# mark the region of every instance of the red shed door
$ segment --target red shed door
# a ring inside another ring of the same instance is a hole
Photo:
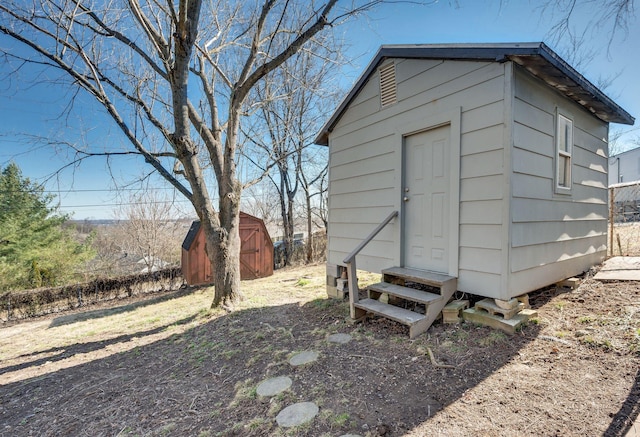
[[[241,250],[240,259],[240,273],[242,279],[255,279],[260,277],[260,248],[261,236],[260,227],[256,225],[250,225],[242,226],[241,224],[240,229]]]

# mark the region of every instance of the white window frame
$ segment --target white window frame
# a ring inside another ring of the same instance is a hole
[[[573,148],[574,144],[574,134],[573,119],[559,112],[558,111],[556,119],[556,164],[555,179],[556,193],[565,194],[570,194],[572,187]]]

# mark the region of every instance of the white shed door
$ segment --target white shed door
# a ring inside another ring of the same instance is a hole
[[[444,126],[405,137],[403,201],[404,205],[404,237],[403,242],[404,250],[404,266],[419,269],[445,273],[449,272],[449,203],[450,199],[449,174],[449,158],[450,126]]]

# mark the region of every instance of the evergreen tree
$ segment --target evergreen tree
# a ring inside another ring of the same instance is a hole
[[[58,212],[58,206],[52,205],[55,196],[45,193],[44,187],[23,177],[17,164],[11,163],[0,172],[0,291],[60,285],[73,278],[77,266],[94,256],[88,240],[80,244],[73,238],[72,231],[61,226],[69,217]]]

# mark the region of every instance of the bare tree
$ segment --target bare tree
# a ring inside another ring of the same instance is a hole
[[[243,186],[237,175],[237,156],[240,127],[244,116],[259,108],[261,103],[253,91],[259,83],[303,49],[313,52],[316,37],[325,29],[371,8],[385,0],[339,2],[335,0],[300,2],[269,0],[226,1],[178,0],[117,0],[106,2],[95,0],[5,0],[0,5],[0,33],[30,49],[26,56],[24,50],[4,49],[4,59],[18,71],[26,65],[47,71],[69,86],[71,102],[69,108],[80,101],[74,99],[80,92],[89,93],[128,140],[128,147],[125,151],[77,149],[77,163],[90,156],[137,154],[191,202],[201,221],[214,268],[215,296],[212,304],[231,307],[240,299],[239,242],[239,205]],[[218,205],[214,206],[212,190],[217,190]],[[158,136],[162,141],[151,141]]]
[[[316,40],[317,44],[314,53],[304,50],[291,57],[278,72],[272,75],[256,87],[256,93],[259,99],[263,103],[246,134],[248,141],[255,147],[246,147],[244,152],[252,157],[252,162],[264,172],[269,171],[271,167],[276,171],[268,176],[279,194],[279,201],[285,252],[283,265],[289,265],[295,248],[294,239],[297,205],[299,201],[299,188],[303,189],[305,197],[303,204],[311,200],[309,191],[326,165],[326,153],[320,163],[312,158],[317,154],[317,147],[312,147],[314,136],[320,128],[326,108],[334,106],[340,92],[338,88],[327,89],[327,84],[338,82],[331,81],[337,66],[341,64],[339,52],[340,45],[325,38]],[[309,224],[307,229],[310,237],[313,229]],[[318,165],[321,170],[316,171]]]
[[[192,220],[176,217],[176,209],[170,196],[158,194],[150,189],[139,194],[131,195],[120,207],[113,211],[113,223],[97,225],[93,245],[97,255],[91,263],[91,270],[86,273],[100,277],[136,273],[143,271],[151,272],[163,267],[179,265],[181,254],[181,244]]]
[[[178,265],[180,260],[180,247],[185,235],[180,221],[176,220],[171,200],[167,197],[158,194],[152,191],[147,191],[131,197],[127,203],[116,211],[116,217],[120,220],[117,226],[122,237],[121,243],[122,251],[130,254],[131,258],[139,258],[147,272],[151,272],[169,265]]]
[[[322,220],[322,227],[315,224],[313,220],[314,213],[318,216],[326,218],[326,207],[324,211],[319,211],[326,206],[323,202],[323,198],[327,192],[326,179],[328,172],[328,163],[325,159],[324,167],[322,165],[315,175],[311,174],[310,170],[305,171],[300,174],[301,181],[304,193],[306,222],[308,237],[306,251],[306,259],[308,263],[312,262],[314,258],[314,228],[326,229],[327,224],[326,220]],[[315,207],[313,203],[314,197],[318,197],[319,201]],[[307,169],[314,168],[318,168],[313,166],[308,166]]]
[[[584,43],[596,35],[599,39],[605,34],[610,45],[617,36],[625,37],[630,23],[635,19],[635,0],[600,0],[596,2],[589,0],[543,0],[538,7],[543,15],[549,15],[554,23],[549,33],[555,44],[568,43],[569,48],[564,54],[569,62],[581,62],[593,54],[592,44]],[[590,17],[588,22],[577,25],[573,22],[579,17]]]
[[[269,228],[274,228],[278,222],[279,211],[278,204],[279,204],[277,191],[270,184],[262,183],[253,185],[243,190],[242,208],[244,212],[260,218]]]
[[[605,48],[593,42],[606,40],[607,55],[612,43],[618,39],[624,40],[627,36],[629,27],[636,20],[635,9],[635,0],[600,0],[596,2],[589,0],[544,0],[540,5],[541,16],[550,18],[553,23],[548,35],[552,42],[559,47],[560,54],[577,69],[583,69]],[[609,155],[614,156],[630,146],[629,135],[634,129],[612,127],[609,136]],[[594,81],[599,88],[606,91],[622,72],[614,73],[596,78]]]

